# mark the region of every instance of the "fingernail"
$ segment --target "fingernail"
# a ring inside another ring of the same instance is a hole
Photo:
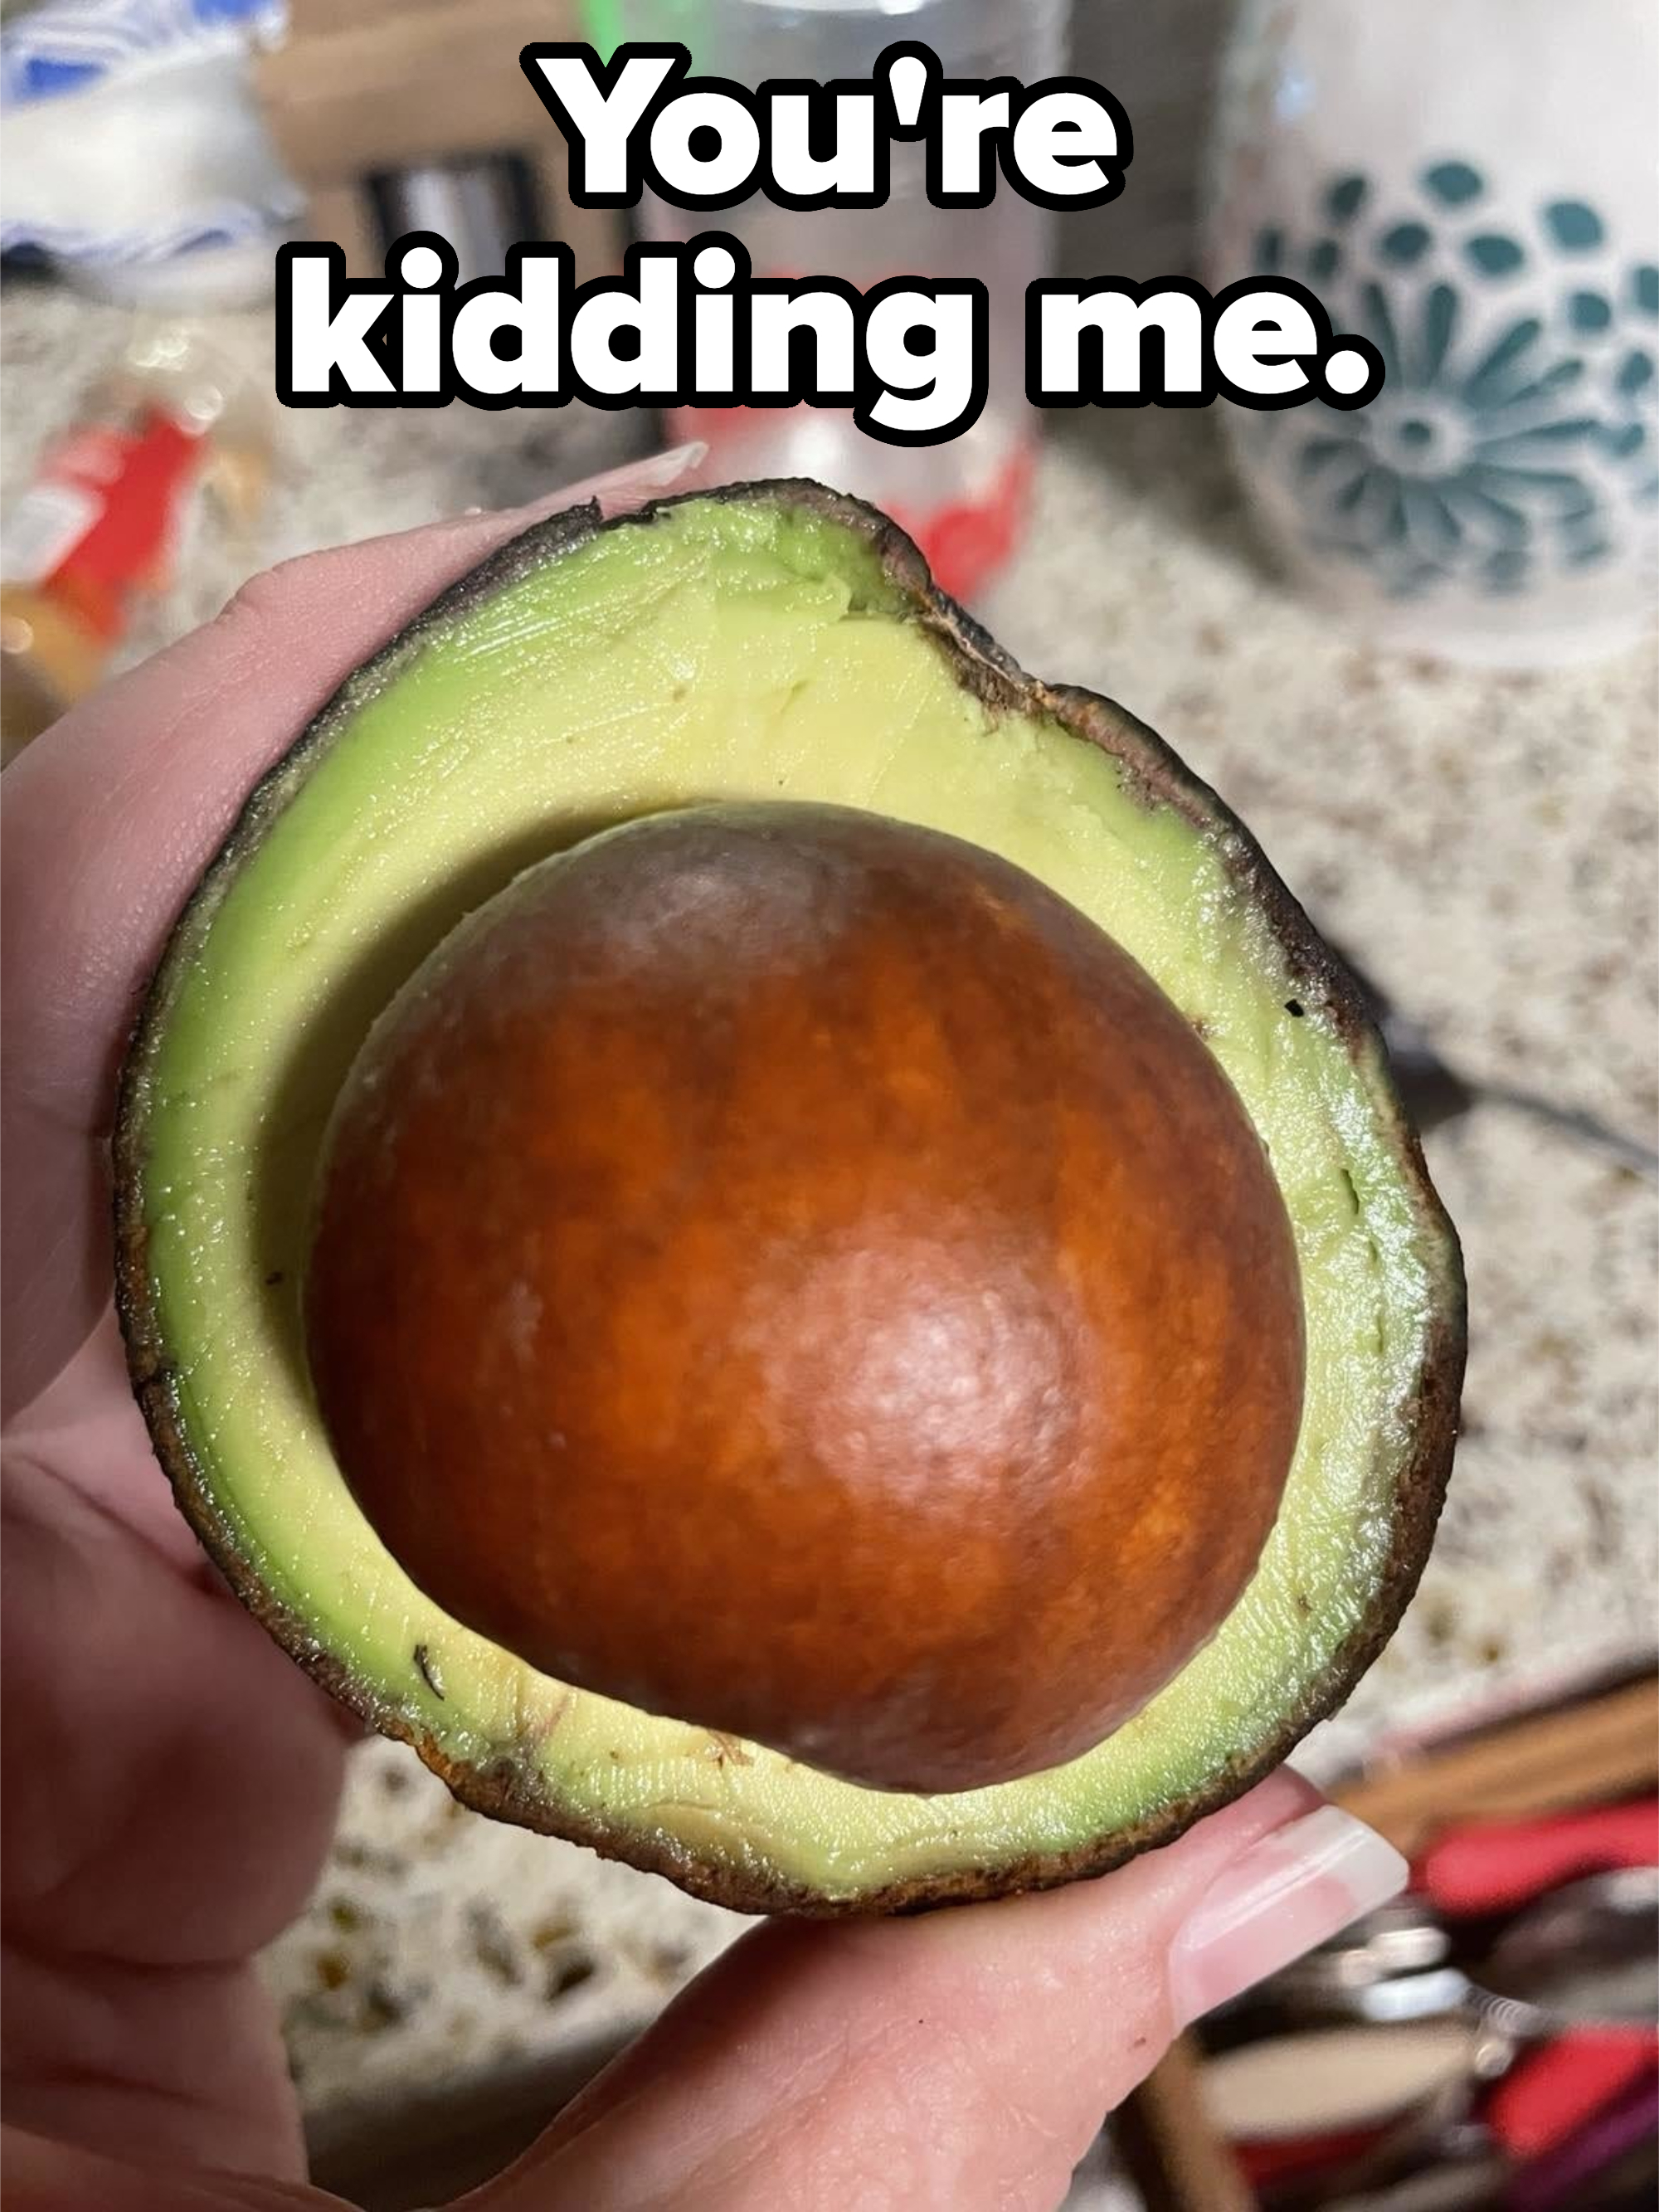
[[[608,508],[619,502],[636,503],[661,492],[693,473],[709,451],[705,441],[690,441],[550,494],[511,511],[516,516],[529,520],[596,499]]]
[[[1182,2027],[1283,1967],[1400,1893],[1410,1872],[1402,1856],[1372,1829],[1337,1807],[1327,1805],[1266,1836],[1224,1869],[1182,1928],[1171,1949],[1169,1968],[1171,2010]]]

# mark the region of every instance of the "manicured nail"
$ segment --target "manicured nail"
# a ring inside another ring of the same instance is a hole
[[[702,441],[690,441],[552,493],[512,511],[519,518],[532,520],[596,499],[610,511],[615,506],[636,504],[660,493],[694,472],[708,453],[708,444]]]
[[[1171,1949],[1169,1969],[1171,2009],[1182,2027],[1285,1966],[1400,1893],[1410,1872],[1403,1856],[1373,1830],[1336,1807],[1326,1805],[1263,1838],[1222,1870],[1182,1928]]]

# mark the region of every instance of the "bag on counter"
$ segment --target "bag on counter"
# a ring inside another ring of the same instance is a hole
[[[277,161],[256,109],[250,82],[250,58],[258,46],[279,40],[286,26],[286,0],[43,0],[0,23],[0,103],[7,152],[0,188],[0,251],[32,250],[88,287],[124,301],[165,307],[252,303],[271,289],[273,250],[301,211],[303,197]]]

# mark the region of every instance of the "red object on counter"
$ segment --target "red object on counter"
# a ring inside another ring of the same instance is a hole
[[[1489,2093],[1483,2109],[1485,2123],[1506,2151],[1522,2160],[1537,2157],[1567,2142],[1590,2118],[1641,2080],[1653,2073],[1659,2060],[1659,2039],[1646,2027],[1576,2031],[1522,2057]]]
[[[1035,471],[1035,447],[1026,443],[1015,448],[986,492],[977,498],[951,502],[925,514],[912,514],[901,501],[890,506],[892,517],[921,549],[939,587],[953,599],[969,599],[1001,568],[1017,550],[1024,530]]]
[[[1606,2190],[1596,2186],[1609,2179],[1609,2169],[1631,2152],[1653,2141],[1659,2124],[1659,2068],[1608,2102],[1559,2147],[1524,2164],[1510,2181],[1503,2201],[1511,2212],[1571,2212],[1591,2198],[1606,2199]]]
[[[1352,2130],[1310,2136],[1231,2142],[1229,2147],[1242,2175],[1253,2190],[1261,2190],[1274,2183],[1342,2166],[1365,2154],[1386,2136],[1387,2126],[1378,2126],[1359,2130]]]
[[[0,760],[7,763],[69,707],[96,686],[141,624],[155,627],[177,562],[189,560],[198,519],[219,533],[221,551],[251,560],[257,550],[250,528],[269,487],[275,407],[260,377],[189,322],[139,317],[129,327],[121,349],[87,387],[66,389],[67,428],[48,445],[30,480],[7,507],[0,533]]]
[[[45,458],[36,483],[24,496],[25,517],[38,532],[33,574],[19,574],[15,580],[39,586],[73,607],[89,631],[107,642],[121,636],[131,601],[140,592],[161,589],[184,502],[205,449],[203,436],[157,405],[144,407],[129,424],[93,424],[71,432]]]
[[[1659,1865],[1659,1801],[1649,1800],[1531,1821],[1482,1824],[1449,1831],[1427,1849],[1413,1869],[1413,1887],[1428,1897],[1440,1912],[1452,1917],[1470,1917],[1514,1911],[1564,1883],[1594,1873],[1621,1868]]]

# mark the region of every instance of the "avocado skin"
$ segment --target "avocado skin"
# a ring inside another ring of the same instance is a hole
[[[1467,1289],[1459,1241],[1432,1185],[1359,983],[1320,935],[1243,823],[1155,732],[1111,700],[1075,686],[1051,686],[1029,676],[965,611],[936,588],[918,548],[878,509],[806,479],[781,479],[681,494],[607,521],[597,503],[576,507],[533,525],[456,582],[350,677],[257,785],[175,924],[139,1013],[119,1080],[112,1142],[117,1306],[135,1394],[180,1509],[238,1600],[317,1683],[377,1731],[408,1743],[467,1807],[663,1875],[692,1894],[741,1912],[825,1917],[903,1913],[1046,1888],[1105,1873],[1171,1841],[1272,1773],[1317,1723],[1340,1706],[1389,1640],[1419,1583],[1442,1510],[1455,1447],[1467,1346]],[[1413,1448],[1395,1484],[1389,1561],[1367,1612],[1334,1656],[1319,1695],[1289,1711],[1247,1759],[1231,1762],[1185,1798],[1070,1850],[902,1881],[838,1898],[702,1856],[666,1837],[620,1830],[555,1801],[510,1759],[480,1765],[455,1759],[362,1683],[257,1577],[211,1494],[179,1421],[176,1370],[163,1342],[148,1271],[142,1194],[148,1065],[197,939],[311,753],[328,746],[363,701],[392,678],[434,630],[605,531],[648,529],[661,514],[689,501],[784,504],[818,514],[866,538],[923,629],[945,649],[957,681],[995,711],[1041,711],[1113,757],[1148,807],[1170,806],[1206,835],[1277,939],[1304,995],[1330,1016],[1395,1148],[1396,1166],[1434,1251],[1435,1294],[1412,1420]]]

